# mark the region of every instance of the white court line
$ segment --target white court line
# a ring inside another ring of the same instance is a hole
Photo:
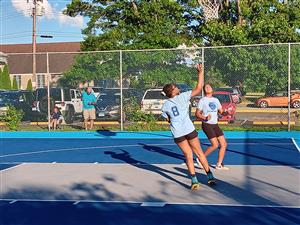
[[[98,146],[90,147],[72,148],[54,149],[38,151],[30,152],[25,152],[10,154],[4,155],[0,155],[0,158],[10,157],[14,156],[29,155],[46,153],[59,152],[68,151],[87,150],[97,149],[116,148],[136,147],[141,147],[141,145],[140,144],[136,144],[134,145],[125,145],[105,146]],[[242,142],[240,143],[229,143],[229,145],[258,145],[267,144],[286,145],[291,145],[292,143],[248,143]],[[177,144],[144,144],[142,145],[149,146],[174,146]],[[204,144],[211,144],[209,143],[201,143]]]
[[[300,154],[300,148],[297,144],[294,138],[291,138],[292,141],[296,148],[299,152]]]
[[[276,208],[293,208],[300,209],[300,206],[290,205],[280,205],[250,204],[245,204],[221,203],[217,203],[215,204],[211,203],[207,203],[185,202],[149,202],[127,201],[115,201],[93,200],[79,200],[73,199],[75,200],[61,199],[48,199],[50,200],[44,199],[45,200],[37,199],[1,199],[0,197],[0,201],[5,201],[10,202],[14,201],[23,202],[48,202],[67,203],[71,203],[75,204],[82,203],[113,203],[130,204],[151,205],[163,204],[166,205],[189,205],[210,206],[222,206],[227,207],[225,206],[234,207],[249,207]]]
[[[21,163],[15,166],[10,167],[2,170],[0,170],[0,173],[2,173],[2,172],[17,168],[18,167],[22,166],[27,163]],[[14,164],[16,163],[12,163],[10,164]],[[0,162],[0,164],[1,164],[1,163]]]

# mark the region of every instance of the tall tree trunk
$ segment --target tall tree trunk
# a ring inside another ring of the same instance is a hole
[[[135,15],[138,15],[139,14],[138,11],[137,5],[135,1],[136,0],[133,0],[131,1],[133,9]]]
[[[241,14],[240,0],[237,0],[236,5],[237,3],[237,12],[238,22],[238,26],[241,26],[243,23],[243,18]]]

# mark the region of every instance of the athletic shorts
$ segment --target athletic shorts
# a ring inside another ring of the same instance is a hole
[[[85,120],[90,120],[88,119],[92,120],[95,120],[96,118],[96,114],[95,109],[87,109],[83,110],[84,121]]]
[[[205,133],[208,138],[209,139],[216,138],[224,135],[222,131],[218,125],[219,124],[210,124],[203,122],[202,123],[202,129],[204,133]]]
[[[198,137],[198,133],[195,129],[194,131],[186,135],[176,138],[174,138],[174,142],[177,143],[179,143],[185,140],[191,140],[197,137]]]

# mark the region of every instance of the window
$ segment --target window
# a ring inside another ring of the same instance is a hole
[[[161,94],[163,93],[161,93],[162,91],[153,91],[151,90],[147,92],[145,96],[145,99],[166,99],[166,97]]]
[[[37,77],[37,88],[45,87],[45,75],[42,74],[38,74]]]
[[[21,75],[14,75],[14,79],[16,79],[18,88],[20,89],[21,87]]]

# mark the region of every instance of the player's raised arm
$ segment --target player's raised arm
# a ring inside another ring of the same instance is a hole
[[[204,79],[203,66],[202,64],[198,64],[197,66],[198,76],[198,81],[197,85],[192,91],[191,97],[193,97],[199,95],[201,93],[204,83]]]

